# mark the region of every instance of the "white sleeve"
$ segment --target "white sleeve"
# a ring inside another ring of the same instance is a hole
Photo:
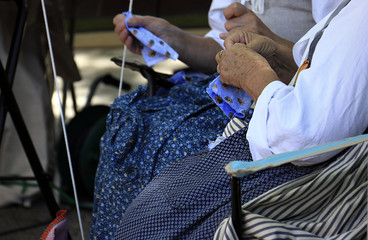
[[[329,13],[335,9],[342,1],[343,0],[326,0],[322,1],[318,0],[312,0],[312,11],[313,17],[316,22],[318,22],[322,19]]]
[[[309,30],[315,23],[312,16],[312,8],[310,0],[301,0],[297,1],[293,0],[267,0],[264,4],[264,14],[256,14],[273,32],[281,37],[293,42],[295,42]],[[253,2],[248,0],[213,0],[208,15],[208,20],[211,31],[206,34],[205,37],[209,37],[214,39],[223,47],[223,41],[219,37],[220,33],[226,32],[224,25],[226,20],[223,14],[224,9],[234,2],[239,2],[254,11],[255,4],[257,1]]]
[[[272,83],[267,86],[259,97],[249,128],[247,135],[254,160],[258,160],[274,154],[298,150],[341,139],[358,135],[364,132],[368,125],[368,66],[368,20],[366,13],[368,9],[368,1],[363,2],[352,0],[331,22],[329,26],[325,31],[316,48],[310,68],[301,72],[295,87],[287,86],[278,81]],[[324,161],[337,152],[330,154],[316,157],[297,162],[296,165],[310,165]]]
[[[205,36],[205,37],[209,37],[214,39],[216,41],[222,46],[223,46],[223,40],[219,38],[219,34],[225,32],[227,32],[224,26],[226,20],[223,13],[224,9],[234,2],[240,2],[236,0],[213,0],[208,14],[208,19],[209,25],[211,29]],[[242,4],[246,0],[241,0]]]

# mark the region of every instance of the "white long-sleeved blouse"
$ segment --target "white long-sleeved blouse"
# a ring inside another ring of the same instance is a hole
[[[368,1],[352,0],[331,22],[317,45],[310,68],[302,71],[299,76],[295,87],[288,86],[279,81],[272,82],[264,89],[258,100],[249,128],[247,135],[254,160],[258,160],[274,154],[297,150],[361,134],[368,127],[368,109],[366,105],[368,101],[368,24]],[[294,57],[297,63],[301,63],[306,57],[311,42],[315,34],[326,22],[328,15],[315,26],[303,37],[298,42],[294,47]],[[337,152],[297,162],[298,165],[310,165],[324,161]]]

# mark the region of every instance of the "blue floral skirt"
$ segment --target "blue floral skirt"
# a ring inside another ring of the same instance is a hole
[[[112,105],[106,124],[106,132],[101,140],[100,147],[101,154],[95,180],[95,196],[91,232],[91,239],[112,239],[114,233],[129,204],[161,170],[186,156],[207,148],[209,140],[215,140],[217,136],[222,134],[224,128],[229,120],[207,95],[206,90],[209,83],[214,77],[212,76],[206,79],[194,79],[190,82],[175,86],[165,95],[146,98],[146,87],[140,87],[132,93],[124,95],[116,99]]]

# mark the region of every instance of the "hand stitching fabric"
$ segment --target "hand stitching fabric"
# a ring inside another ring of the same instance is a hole
[[[142,55],[147,65],[150,66],[168,59],[169,58],[174,59],[172,60],[177,60],[179,56],[177,52],[173,49],[164,41],[160,38],[154,35],[146,29],[142,27],[129,27],[126,21],[132,17],[132,15],[130,11],[122,13],[126,16],[125,21],[126,26],[129,32],[133,35],[143,44]]]
[[[220,81],[220,77],[219,76],[212,81],[207,89],[207,92],[214,101],[223,111],[230,119],[235,116],[240,118],[244,118],[252,105],[253,101],[251,97],[242,89],[231,86],[224,84]]]

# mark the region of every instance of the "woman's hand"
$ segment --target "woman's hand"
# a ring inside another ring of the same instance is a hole
[[[134,16],[127,21],[130,27],[135,27],[142,26],[157,36],[162,39],[176,51],[179,53],[179,59],[190,67],[211,75],[216,69],[215,55],[222,48],[216,41],[211,38],[207,38],[188,33],[177,27],[162,19],[149,16],[144,16],[132,15]],[[123,14],[119,14],[114,17],[113,22],[115,26],[115,31],[122,43],[126,45],[129,50],[137,54],[141,54],[142,47],[139,41],[133,36],[129,32],[125,25],[125,17]]]
[[[166,20],[149,16],[141,16],[135,15],[126,21],[130,27],[137,27],[141,26],[145,28],[154,34],[162,39],[170,45],[176,40],[172,38],[175,36],[175,31],[176,27],[172,25],[168,22]],[[113,22],[115,26],[114,32],[118,35],[121,42],[126,45],[128,49],[132,52],[137,54],[141,54],[142,47],[139,41],[130,33],[126,27],[124,20],[125,20],[125,14],[119,14],[114,17]]]
[[[233,31],[231,35],[228,36],[224,42],[224,45],[226,49],[227,49],[231,48],[234,44],[239,43],[246,45],[251,49],[256,52],[263,56],[269,63],[272,66],[275,61],[274,57],[276,56],[278,47],[279,47],[277,43],[269,38],[264,36],[259,35],[249,32],[243,30],[239,30],[237,31]]]
[[[257,15],[242,4],[236,2],[231,4],[226,8],[224,10],[224,15],[227,21],[225,23],[225,29],[229,32],[220,34],[220,38],[224,39],[228,36],[230,32],[233,32],[239,30],[250,32],[260,35],[265,36],[279,43],[291,48],[294,44],[287,40],[282,38],[271,31],[262,21]]]
[[[257,17],[257,15],[250,10],[241,3],[236,2],[231,4],[226,8],[224,10],[224,15],[227,21],[225,23],[225,29],[229,32],[235,30],[242,30],[252,32],[257,34],[266,36],[272,39],[275,34]]]
[[[247,92],[252,98],[256,102],[263,90],[269,83],[278,79],[277,75],[272,69],[267,60],[258,53],[243,43],[236,43],[225,50],[220,51],[216,56],[216,60],[218,64],[217,70],[220,75],[220,80],[224,83],[240,88]]]
[[[270,38],[241,30],[239,30],[231,33],[225,40],[224,45],[227,49],[231,48],[234,44],[239,43],[246,45],[249,48],[261,55],[265,58],[271,67],[276,73],[279,79],[287,85],[291,80],[298,68],[294,61],[292,53],[292,49],[283,45],[278,43]]]

